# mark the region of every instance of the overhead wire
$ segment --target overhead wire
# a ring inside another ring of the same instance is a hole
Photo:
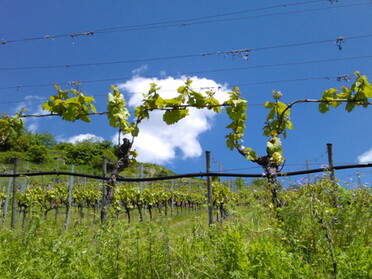
[[[343,61],[359,59],[368,59],[372,58],[372,55],[366,55],[364,56],[359,56],[339,58],[334,58],[314,60],[297,62],[281,63],[272,64],[256,65],[234,68],[227,68],[208,70],[193,71],[181,73],[177,73],[167,74],[167,76],[186,76],[200,74],[211,73],[228,72],[245,70],[252,69],[267,68],[274,67],[291,66],[313,64],[329,62]],[[27,88],[46,87],[53,86],[53,84],[48,83],[46,84],[39,84],[17,85],[13,86],[1,87],[0,90],[3,90]],[[128,77],[119,77],[115,78],[99,79],[80,81],[81,84],[89,83],[106,82],[110,81],[127,80],[133,78],[133,76]],[[140,77],[142,78],[153,78],[162,77],[162,74],[157,74],[155,75],[146,75]],[[68,85],[71,82],[56,82],[60,84]]]
[[[132,28],[147,27],[157,25],[174,23],[178,23],[187,21],[191,21],[209,19],[218,17],[222,17],[240,14],[260,11],[279,8],[302,5],[316,3],[324,2],[324,0],[312,0],[314,1],[310,1],[293,3],[278,5],[271,6],[246,10],[233,12],[219,14],[207,16],[184,19],[165,21],[146,24],[127,26],[123,26],[110,28],[96,29],[97,32],[113,31],[120,30],[128,28]]]
[[[19,39],[7,40],[1,40],[0,44],[5,45],[12,43],[59,38],[67,37],[74,38],[81,36],[89,36],[101,33],[123,32],[130,31],[154,29],[173,27],[181,26],[181,27],[193,25],[206,24],[219,22],[234,21],[255,18],[276,16],[277,15],[285,15],[297,13],[313,12],[317,11],[358,6],[371,4],[370,2],[364,3],[355,3],[351,4],[328,7],[310,9],[291,11],[249,16],[230,18],[211,20],[197,21],[200,20],[231,15],[256,11],[264,9],[269,9],[299,5],[311,4],[312,3],[324,2],[324,0],[318,0],[314,1],[310,1],[298,3],[292,3],[272,6],[268,7],[230,13],[221,14],[181,20],[176,20],[159,22],[137,25],[108,28],[98,29],[94,31],[77,32],[71,34],[49,35]]]
[[[167,60],[180,59],[190,58],[197,57],[202,57],[216,55],[224,55],[226,56],[231,55],[233,56],[245,53],[246,61],[252,52],[255,52],[273,49],[293,47],[326,43],[334,42],[338,39],[327,39],[316,41],[295,43],[289,44],[277,45],[254,48],[250,48],[234,50],[219,51],[203,53],[163,57],[143,58],[127,60],[86,63],[74,64],[57,65],[35,66],[13,67],[0,67],[0,71],[28,70],[43,69],[71,68],[76,67],[102,66],[105,65],[126,64],[130,63],[147,62]],[[372,34],[366,34],[364,35],[355,36],[347,37],[342,37],[343,41],[349,40],[369,38],[372,37]]]
[[[139,28],[126,29],[113,31],[107,31],[104,33],[113,32],[135,31],[139,30],[158,29],[167,27],[186,26],[205,24],[215,23],[219,22],[236,21],[240,20],[256,18],[269,17],[281,15],[285,15],[302,13],[311,12],[341,8],[366,5],[372,4],[372,3],[368,2],[369,3],[363,3],[351,4],[339,6],[319,8],[309,9],[305,10],[289,11],[285,12],[275,13],[260,15],[249,16],[233,18],[222,19],[218,20],[214,20],[194,22],[189,22],[182,24],[171,25],[159,26],[151,26]]]

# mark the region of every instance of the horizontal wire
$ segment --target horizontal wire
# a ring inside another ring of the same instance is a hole
[[[254,12],[272,9],[294,6],[316,3],[324,2],[324,0],[314,0],[316,1],[311,1],[285,4],[253,9],[227,13],[212,15],[208,16],[191,18],[187,19],[174,20],[168,21],[158,22],[146,24],[127,26],[114,27],[112,28],[96,29],[97,32],[114,31],[118,30],[135,28],[146,27],[157,25],[174,23],[178,23],[187,21],[191,21],[207,19],[219,17],[223,17],[233,15]]]
[[[276,13],[267,14],[261,15],[249,16],[233,18],[206,21],[194,22],[190,22],[182,24],[174,24],[159,26],[153,26],[134,28],[130,29],[116,30],[104,32],[104,33],[115,32],[135,31],[140,30],[159,29],[168,27],[187,26],[205,24],[215,23],[220,22],[235,21],[247,19],[258,18],[269,17],[281,15],[285,15],[302,13],[311,12],[341,8],[352,7],[372,4],[372,3],[359,3],[355,4],[351,4],[340,6],[329,7],[321,8],[309,9],[303,10],[291,11]]]
[[[221,177],[243,177],[260,178],[264,178],[267,176],[263,173],[259,174],[240,174],[236,173],[202,172],[192,173],[159,177],[137,178],[126,178],[119,176],[116,181],[125,181],[132,182],[149,181],[168,180],[181,178],[196,177],[210,177],[214,176]],[[102,180],[106,180],[110,179],[109,177],[94,175],[74,173],[70,172],[56,171],[52,171],[48,172],[23,173],[9,174],[0,174],[0,177],[26,177],[46,175],[65,175],[81,177],[93,178]],[[309,174],[312,173],[326,172],[330,170],[327,168],[319,168],[317,169],[313,169],[302,171],[297,171],[278,173],[278,178],[281,177]],[[348,165],[334,166],[333,169],[336,170],[348,169],[357,168],[368,168],[372,167],[372,163],[367,163],[365,164],[358,164]]]
[[[292,11],[283,12],[260,15],[249,16],[234,18],[221,19],[217,20],[201,21],[192,22],[193,20],[197,20],[216,17],[227,16],[228,14],[219,15],[215,15],[198,18],[181,20],[177,20],[146,24],[111,28],[99,29],[95,31],[91,31],[81,32],[71,34],[51,35],[47,35],[40,37],[35,37],[19,39],[7,40],[1,40],[0,44],[5,45],[9,43],[14,43],[19,42],[39,40],[60,38],[65,37],[75,38],[79,36],[89,36],[100,33],[107,33],[118,32],[133,31],[149,29],[155,29],[171,27],[182,26],[181,27],[193,25],[213,23],[220,22],[233,21],[254,18],[266,17],[278,15],[285,15],[297,13],[311,12],[325,10],[357,6],[372,4],[370,3],[353,3],[353,4],[311,9]],[[268,9],[298,5],[303,5],[313,3],[322,2],[320,1],[309,1],[307,2],[278,5],[265,8]],[[251,12],[256,10],[248,10],[246,11],[234,12],[236,13]]]
[[[275,49],[281,48],[294,47],[326,43],[332,42],[336,42],[337,38],[335,39],[330,39],[307,42],[303,42],[290,44],[278,45],[246,49],[232,50],[211,52],[205,53],[184,55],[163,57],[146,58],[118,61],[98,62],[88,63],[72,64],[58,65],[36,66],[12,67],[4,67],[0,68],[0,71],[26,70],[43,69],[52,69],[65,68],[82,67],[99,66],[108,65],[123,64],[143,62],[147,62],[167,60],[180,59],[190,58],[197,57],[202,57],[216,55],[224,55],[226,56],[230,54],[234,56],[243,53],[247,53],[246,56],[247,58],[253,50],[255,52],[259,51]],[[372,34],[367,34],[365,35],[356,36],[348,37],[342,37],[343,41],[347,40],[362,39],[372,37]]]
[[[252,69],[265,68],[276,67],[301,65],[312,64],[330,62],[342,61],[358,59],[367,59],[372,58],[372,55],[367,55],[363,56],[359,56],[340,58],[335,58],[315,60],[296,62],[270,64],[251,66],[235,68],[228,68],[209,70],[191,71],[191,72],[167,74],[167,76],[183,76],[199,74],[208,73],[213,73],[234,71],[238,71]],[[38,84],[20,85],[4,87],[0,88],[0,90],[16,89],[42,87],[48,87],[54,85],[49,83],[47,84]],[[133,78],[133,76],[129,77],[123,77],[102,79],[88,80],[84,81],[80,81],[81,84],[102,82],[124,80],[128,80]],[[141,78],[153,78],[162,77],[162,74],[158,74],[156,75],[151,75],[141,76]],[[72,82],[58,82],[58,84],[68,85]]]

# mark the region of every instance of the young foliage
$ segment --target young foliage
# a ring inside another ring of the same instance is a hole
[[[233,97],[228,101],[221,104],[215,97],[215,93],[211,91],[207,91],[203,94],[195,91],[191,88],[192,80],[187,78],[185,85],[179,87],[177,91],[178,95],[176,97],[167,99],[162,98],[158,92],[161,89],[156,84],[152,84],[149,92],[143,95],[142,104],[135,108],[135,112],[136,120],[133,126],[138,128],[137,126],[141,121],[150,117],[150,112],[155,110],[164,111],[163,116],[163,120],[166,124],[171,125],[176,123],[189,115],[189,109],[191,108],[212,110],[217,113],[220,113],[223,106],[228,107],[229,111],[234,118],[234,122],[239,120],[239,125],[244,124],[244,119],[239,119],[241,112],[245,110],[245,100],[239,98],[236,93],[231,95]],[[234,106],[234,109],[229,109],[230,106]]]
[[[243,139],[245,129],[246,127],[245,122],[247,118],[246,109],[247,111],[247,101],[243,98],[240,97],[240,92],[238,87],[234,87],[233,91],[229,93],[230,98],[224,104],[226,107],[226,112],[229,117],[232,121],[226,128],[230,129],[232,131],[224,138],[228,139],[226,141],[227,146],[231,151],[235,148],[240,148],[240,143],[243,142],[242,137]]]
[[[133,129],[132,125],[127,121],[130,115],[128,111],[124,97],[115,86],[110,86],[114,93],[108,93],[107,108],[108,113],[107,114],[109,121],[110,126],[115,128],[119,127],[125,134],[132,133]]]
[[[283,135],[283,138],[286,138],[287,133],[287,129],[293,129],[292,121],[291,123],[290,118],[290,110],[287,104],[279,101],[282,96],[282,92],[273,90],[273,94],[274,102],[267,101],[264,105],[265,108],[269,109],[269,113],[266,119],[266,124],[263,129],[264,129],[264,136],[273,136]]]
[[[345,108],[349,113],[357,106],[363,106],[365,109],[370,104],[369,99],[372,98],[372,86],[365,75],[361,75],[359,72],[355,72],[356,79],[350,88],[342,86],[340,94],[337,89],[333,88],[325,91],[322,96],[321,101],[318,108],[321,113],[325,113],[330,110],[330,106],[335,108],[339,106],[342,102],[346,102],[346,106]]]
[[[50,100],[46,101],[42,106],[43,109],[48,111],[52,114],[56,114],[61,116],[65,120],[73,122],[80,119],[85,122],[90,122],[89,113],[96,113],[96,109],[93,103],[95,101],[93,97],[88,96],[84,93],[74,89],[71,89],[63,91],[56,83],[55,87],[57,91],[57,95],[50,96]],[[70,96],[71,93],[73,97]]]
[[[24,127],[24,121],[22,117],[22,112],[24,111],[22,108],[21,112],[15,114],[17,115],[13,116],[9,116],[3,113],[0,118],[0,144],[4,144],[8,137],[12,135],[18,136],[20,134]]]

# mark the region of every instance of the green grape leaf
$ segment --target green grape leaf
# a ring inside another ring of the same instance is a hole
[[[267,151],[268,155],[272,156],[275,152],[276,153],[282,154],[282,145],[281,141],[279,137],[273,136],[275,137],[270,138],[267,143]]]
[[[130,116],[129,111],[128,111],[124,97],[115,86],[112,86],[113,93],[108,93],[107,106],[107,112],[108,110],[107,117],[108,117],[110,126],[115,128],[120,127],[124,134],[132,133],[132,125],[127,121]]]
[[[327,103],[320,103],[318,107],[319,112],[324,113],[328,112],[329,110],[329,104]]]
[[[0,143],[5,143],[5,142],[10,135],[14,136],[18,136],[24,128],[24,120],[22,117],[22,113],[24,110],[22,107],[21,112],[17,112],[15,116],[9,116],[4,113],[0,116]]]
[[[293,123],[290,121],[286,121],[285,124],[288,129],[293,130]]]
[[[61,115],[62,119],[73,122],[77,120],[81,120],[86,122],[90,122],[89,113],[91,112],[95,113],[96,109],[93,103],[95,101],[93,97],[85,95],[87,94],[73,89],[62,91],[60,87],[55,83],[55,87],[57,91],[56,95],[50,97],[42,106],[43,109],[48,111],[54,114]],[[76,97],[69,97],[70,93],[71,94]]]
[[[258,157],[255,151],[251,148],[246,148],[245,151],[247,155],[246,154],[245,158],[250,161],[255,161]]]
[[[163,120],[166,124],[170,125],[176,123],[180,120],[189,115],[189,113],[188,109],[175,109],[173,110],[167,110],[163,115]]]

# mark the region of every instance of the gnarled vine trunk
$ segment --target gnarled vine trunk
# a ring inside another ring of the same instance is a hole
[[[279,171],[279,167],[276,163],[271,160],[271,157],[267,155],[268,156],[263,156],[259,157],[255,160],[253,161],[258,164],[265,170],[267,179],[268,179],[268,188],[271,193],[271,196],[272,202],[275,208],[278,208],[283,206],[283,201],[281,200],[279,190],[280,192],[280,186],[277,180],[278,173]]]
[[[114,164],[114,169],[107,182],[104,186],[105,187],[104,194],[102,199],[101,222],[103,223],[107,221],[108,210],[112,203],[114,196],[115,187],[116,183],[119,173],[129,166],[129,152],[131,148],[132,144],[127,138],[124,138],[122,146],[121,144],[115,152],[115,154],[119,160]]]

